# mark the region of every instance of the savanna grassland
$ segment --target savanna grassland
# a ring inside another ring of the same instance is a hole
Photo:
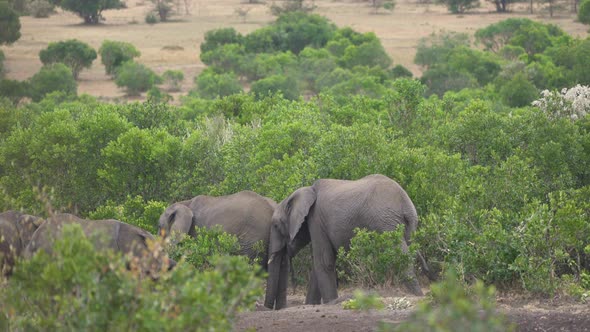
[[[6,55],[7,78],[24,80],[36,73],[42,65],[39,59],[38,52],[51,42],[75,38],[85,42],[98,50],[104,39],[130,42],[142,53],[138,61],[161,73],[168,69],[182,70],[186,76],[180,93],[186,93],[193,85],[192,78],[205,67],[199,57],[201,44],[207,31],[218,28],[231,27],[244,34],[266,25],[275,19],[270,12],[267,4],[247,4],[239,0],[194,1],[189,13],[173,17],[173,21],[165,24],[149,25],[144,22],[145,15],[151,8],[151,2],[131,0],[127,2],[128,9],[108,10],[103,13],[105,19],[100,26],[84,26],[77,15],[59,9],[57,14],[45,19],[22,17],[22,37],[14,45],[2,47]],[[567,12],[549,18],[547,14],[536,8],[537,13],[530,15],[527,7],[516,5],[512,13],[497,14],[489,3],[484,3],[483,7],[461,15],[450,14],[443,5],[422,4],[406,0],[398,1],[392,13],[382,11],[375,15],[366,2],[321,0],[314,3],[318,7],[314,12],[326,17],[339,26],[349,26],[360,32],[374,32],[393,61],[406,67],[416,76],[421,75],[421,68],[413,62],[419,39],[442,30],[473,34],[476,30],[510,17],[525,17],[557,25],[573,36],[580,37],[587,35],[587,27],[575,21],[575,15]],[[82,70],[77,92],[107,99],[121,98],[125,95],[104,72],[104,68],[97,59],[90,70]],[[244,18],[236,14],[236,8],[250,9]]]

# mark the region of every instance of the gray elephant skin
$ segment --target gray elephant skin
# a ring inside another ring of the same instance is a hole
[[[29,242],[33,234],[44,220],[40,218],[31,215],[25,214],[15,211],[7,211],[0,214],[0,274],[8,276],[10,275],[14,266],[17,257],[21,256]]]
[[[190,200],[180,202],[170,205],[159,218],[159,233],[166,237],[173,231],[195,237],[195,227],[203,227],[210,228],[219,224],[224,231],[237,237],[241,250],[240,254],[248,256],[250,259],[261,258],[262,267],[267,270],[266,264],[268,256],[268,245],[271,221],[274,210],[277,205],[273,200],[251,191],[242,191],[235,194],[215,197],[216,196],[199,195]],[[254,246],[258,241],[262,241],[265,249],[261,256]]]
[[[133,256],[141,258],[148,247],[147,241],[155,240],[153,235],[143,229],[114,219],[98,220],[89,220],[83,219],[71,214],[64,213],[55,215],[47,219],[34,233],[24,252],[24,257],[29,259],[37,250],[43,250],[47,252],[51,252],[55,239],[59,236],[64,225],[71,224],[76,224],[80,225],[87,238],[92,241],[96,248],[101,249],[105,249],[109,248],[124,254],[131,253]],[[168,269],[172,268],[175,264],[174,260],[168,259],[167,266]]]
[[[418,226],[418,217],[415,207],[408,195],[398,183],[383,175],[370,175],[356,181],[325,179],[317,180],[312,186],[299,188],[280,203],[273,214],[269,248],[269,263],[282,264],[286,256],[291,256],[307,244],[311,242],[313,266],[305,304],[314,304],[327,303],[338,298],[335,264],[337,251],[340,247],[348,249],[356,227],[376,231],[393,231],[399,225],[405,225],[404,241],[402,245],[402,251],[407,253],[411,236]],[[265,304],[267,308],[282,309],[286,304],[285,294],[288,269],[273,269],[269,268]],[[414,295],[423,295],[412,265],[409,270],[404,272],[409,280],[406,285]]]

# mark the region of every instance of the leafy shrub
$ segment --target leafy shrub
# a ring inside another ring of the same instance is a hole
[[[298,86],[298,82],[292,77],[283,75],[274,75],[261,79],[253,83],[251,87],[251,91],[256,97],[260,99],[278,92],[282,93],[284,98],[290,100],[294,100],[299,98],[300,94]]]
[[[479,0],[439,0],[438,2],[442,3],[446,5],[448,10],[452,13],[455,14],[463,13],[471,9],[476,8],[480,6]]]
[[[500,95],[505,104],[511,107],[521,107],[529,105],[537,98],[539,92],[535,85],[528,80],[524,74],[520,73],[500,87]]]
[[[242,257],[222,257],[211,259],[214,265],[210,271],[199,272],[188,264],[181,262],[171,271],[152,269],[151,277],[143,276],[141,268],[149,257],[162,254],[156,245],[140,260],[127,261],[109,251],[99,251],[86,239],[79,225],[64,226],[63,237],[55,242],[53,253],[38,252],[30,260],[22,261],[7,286],[0,289],[0,316],[7,315],[11,330],[96,331],[116,330],[121,331],[144,331],[148,330],[167,331],[192,330],[204,331],[219,330],[231,330],[232,321],[238,311],[251,307],[262,292],[262,283],[255,271]],[[128,261],[130,268],[125,267]]]
[[[49,65],[55,63],[63,63],[71,69],[73,76],[77,79],[80,71],[84,68],[90,68],[97,55],[96,51],[87,44],[74,39],[70,40],[50,43],[46,49],[41,50],[39,54],[41,62],[45,65]]]
[[[21,35],[20,31],[21,27],[19,16],[17,12],[11,8],[10,4],[5,1],[0,1],[0,45],[5,44],[9,45],[13,43],[19,39]]]
[[[590,24],[590,1],[588,0],[582,0],[579,6],[578,13],[578,19],[581,23],[586,24]]]
[[[53,12],[54,14],[55,5],[46,0],[33,0],[28,3],[28,9],[31,15],[36,18],[45,18],[49,17]]]
[[[218,48],[223,45],[228,44],[241,44],[243,40],[243,36],[239,33],[232,27],[228,28],[222,28],[218,29],[210,30],[205,33],[204,41],[200,46],[201,54]]]
[[[180,86],[182,82],[184,79],[184,75],[182,71],[178,70],[166,70],[162,75],[162,77],[164,81],[168,86],[168,91],[180,91]]]
[[[101,57],[101,61],[105,68],[106,73],[112,76],[114,76],[118,67],[124,63],[129,61],[136,57],[140,56],[140,52],[131,44],[126,42],[104,40],[99,50],[99,53]]]
[[[385,306],[382,300],[377,294],[371,293],[366,293],[359,290],[355,290],[353,298],[349,300],[342,303],[343,309],[352,310],[362,310],[367,311],[372,309],[383,310]]]
[[[209,67],[203,71],[200,75],[195,78],[197,86],[197,93],[202,97],[212,99],[227,96],[241,92],[242,88],[236,76],[232,73],[217,73],[213,68]]]
[[[129,61],[119,66],[121,67],[117,69],[115,83],[120,87],[125,87],[128,95],[133,96],[138,95],[142,92],[146,92],[155,85],[162,82],[162,78],[156,74],[153,70],[142,64],[133,61]]]
[[[508,323],[505,317],[496,310],[495,299],[495,290],[494,286],[486,287],[480,280],[470,289],[466,289],[458,279],[456,273],[452,270],[447,270],[444,280],[431,286],[431,301],[423,302],[408,320],[394,328],[386,324],[382,324],[380,331],[473,331],[477,332],[490,331],[513,331],[515,327]]]
[[[7,98],[16,106],[20,101],[22,99],[27,96],[28,92],[27,92],[29,87],[27,83],[28,82],[24,82],[13,80],[4,79],[0,81],[0,96]]]
[[[109,201],[92,212],[89,213],[89,220],[112,219],[119,220],[129,224],[134,225],[146,230],[152,234],[156,234],[158,225],[157,223],[160,215],[163,213],[167,206],[167,203],[159,201],[150,201],[146,202],[141,196],[134,196],[136,197],[127,196],[127,199],[121,204],[117,204],[111,201]]]
[[[49,93],[57,91],[62,92],[67,95],[77,95],[77,84],[71,70],[65,65],[61,63],[57,63],[52,65],[42,67],[38,73],[37,73],[29,79],[30,91],[30,96],[33,101],[39,101],[45,97]]]
[[[346,252],[343,247],[339,249],[337,255],[337,261],[340,266],[338,273],[340,277],[344,280],[367,287],[380,286],[389,286],[393,284],[397,284],[404,281],[406,269],[413,264],[414,253],[407,254],[402,252],[400,244],[403,242],[404,227],[399,225],[395,231],[383,232],[370,231],[363,229],[354,229],[355,235],[351,240],[350,247]]]
[[[145,17],[145,22],[148,24],[154,24],[158,23],[158,19],[157,15],[153,12],[148,12]]]
[[[180,236],[179,242],[169,248],[170,257],[175,260],[183,259],[197,269],[202,271],[211,269],[216,256],[229,255],[238,255],[240,248],[236,235],[225,233],[220,225],[212,228],[200,227],[195,227],[195,237],[184,234]]]

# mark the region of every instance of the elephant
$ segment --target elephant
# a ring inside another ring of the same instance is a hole
[[[305,245],[311,243],[313,266],[305,304],[317,304],[326,303],[337,299],[336,253],[340,247],[348,249],[356,227],[374,231],[392,231],[399,225],[405,225],[404,238],[401,250],[407,253],[411,240],[411,236],[418,226],[418,217],[415,207],[410,198],[398,183],[383,175],[374,174],[355,181],[331,179],[318,179],[311,186],[299,188],[279,204],[273,213],[269,249],[269,267],[265,303],[266,308],[281,309],[286,303],[283,295],[286,291],[287,268],[270,268],[274,264],[282,264],[286,256],[292,256]],[[408,281],[406,285],[414,295],[422,295],[422,291],[412,265],[405,273]]]
[[[6,212],[0,213],[0,273],[6,276],[10,276],[16,260],[23,252],[37,228],[45,221],[41,218],[11,210]]]
[[[254,246],[257,242],[262,241],[264,248],[261,259],[263,269],[267,269],[266,263],[268,256],[267,252],[271,221],[272,215],[277,204],[271,199],[250,191],[246,190],[231,195],[214,197],[215,196],[200,195],[188,200],[175,203],[168,207],[159,218],[159,233],[165,237],[172,232],[184,233],[195,237],[195,227],[205,227],[210,228],[216,225],[220,225],[226,233],[236,235],[241,249],[240,254],[247,256],[251,259],[257,258],[261,253]]]
[[[34,233],[24,252],[24,257],[29,258],[39,250],[43,250],[51,254],[54,240],[59,236],[64,225],[71,224],[79,224],[87,237],[94,244],[97,249],[112,249],[117,252],[124,254],[130,253],[133,257],[141,258],[145,257],[145,253],[148,248],[148,241],[154,241],[154,236],[145,230],[141,228],[114,219],[98,220],[87,220],[68,213],[61,213],[48,218]],[[164,257],[161,262],[166,266],[168,270],[174,267],[176,263],[171,259]]]

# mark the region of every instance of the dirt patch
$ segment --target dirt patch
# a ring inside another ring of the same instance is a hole
[[[145,15],[150,9],[150,2],[127,0],[128,9],[110,10],[103,13],[107,21],[97,26],[84,26],[76,15],[59,10],[57,14],[45,19],[21,17],[21,38],[12,45],[2,47],[6,57],[7,78],[24,80],[35,74],[42,67],[38,54],[50,42],[75,38],[85,42],[98,50],[103,40],[126,41],[136,46],[142,55],[138,60],[161,74],[168,69],[182,70],[185,76],[181,92],[174,94],[175,98],[188,92],[193,86],[193,79],[204,67],[199,58],[200,46],[206,31],[223,27],[233,27],[244,35],[275,20],[266,4],[249,5],[238,0],[225,0],[213,1],[193,0],[188,14],[184,11],[171,22],[152,25],[145,23]],[[374,14],[367,1],[350,1],[316,0],[317,13],[327,17],[339,26],[350,26],[359,32],[374,32],[381,40],[384,47],[396,64],[404,65],[419,77],[422,69],[413,63],[415,48],[420,38],[442,30],[465,32],[471,34],[480,28],[510,17],[527,17],[558,25],[570,34],[580,37],[587,36],[587,27],[575,21],[575,15],[568,12],[554,18],[544,17],[538,9],[531,15],[526,7],[514,8],[514,13],[496,14],[488,1],[484,3],[484,7],[465,15],[451,15],[441,5],[421,4],[411,0],[398,0],[392,14]],[[101,97],[105,100],[126,100],[125,94],[104,72],[104,67],[98,58],[89,70],[81,71],[78,92]],[[248,9],[245,16],[238,15],[238,8]]]
[[[260,332],[281,331],[299,332],[318,331],[350,332],[357,331],[375,331],[381,322],[386,322],[392,324],[398,324],[409,318],[418,302],[424,298],[404,295],[403,301],[408,301],[413,305],[406,309],[390,309],[365,311],[347,310],[343,309],[341,304],[319,305],[304,305],[304,295],[289,295],[289,303],[287,308],[279,311],[271,311],[259,305],[256,311],[241,313],[234,325],[234,331],[256,331]],[[549,304],[531,300],[498,299],[498,307],[516,327],[516,331],[590,331],[590,304],[558,303]],[[400,299],[400,293],[395,296],[387,296],[383,298],[386,305]]]

